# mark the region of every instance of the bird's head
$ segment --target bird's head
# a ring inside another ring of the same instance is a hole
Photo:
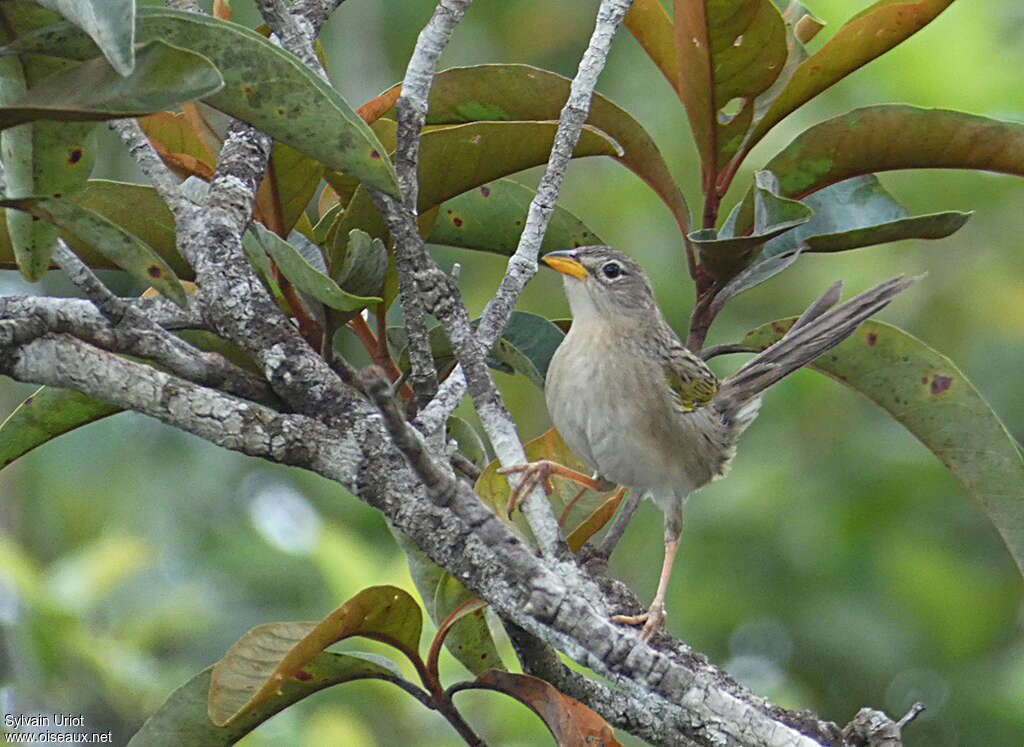
[[[566,294],[575,320],[580,320],[596,316],[607,321],[646,317],[658,309],[647,275],[636,261],[619,251],[604,245],[591,245],[568,250],[551,251],[540,259],[563,275]]]

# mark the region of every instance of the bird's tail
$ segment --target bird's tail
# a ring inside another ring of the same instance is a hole
[[[838,306],[833,307],[841,295],[842,282],[836,283],[808,308],[786,335],[721,383],[714,402],[724,411],[734,412],[786,376],[814,360],[852,335],[862,322],[883,308],[899,294],[920,278],[897,276],[874,287]]]

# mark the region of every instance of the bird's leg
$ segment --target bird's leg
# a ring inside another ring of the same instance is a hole
[[[629,495],[624,505],[622,505],[613,522],[597,550],[598,554],[606,560],[609,559],[624,534],[626,529],[636,512],[644,496],[641,491],[633,490]]]
[[[662,569],[656,594],[647,612],[633,616],[617,615],[611,618],[612,622],[643,626],[640,636],[644,642],[648,641],[654,633],[663,626],[666,618],[665,601],[670,576],[676,554],[679,546],[681,530],[681,515],[678,522],[672,521],[666,514],[665,539],[665,551]]]
[[[597,477],[592,477],[550,460],[543,459],[525,464],[498,469],[499,474],[524,473],[521,481],[511,492],[508,504],[508,514],[510,518],[518,504],[538,485],[544,484],[547,491],[551,492],[548,482],[551,475],[557,475],[571,480],[592,490],[602,492],[610,489],[610,483]]]

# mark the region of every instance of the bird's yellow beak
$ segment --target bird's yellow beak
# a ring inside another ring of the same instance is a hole
[[[570,275],[581,279],[585,278],[589,273],[587,269],[579,262],[576,250],[559,250],[550,252],[542,257],[541,260],[554,269],[564,274]]]

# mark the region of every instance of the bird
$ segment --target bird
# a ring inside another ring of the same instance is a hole
[[[683,525],[683,510],[690,495],[726,473],[735,454],[738,439],[757,416],[763,391],[852,335],[863,321],[880,310],[918,278],[894,277],[840,305],[842,282],[833,285],[805,311],[783,338],[721,381],[698,354],[687,348],[667,322],[657,302],[648,275],[633,258],[607,245],[594,245],[548,252],[541,261],[562,274],[565,292],[574,321],[550,361],[545,382],[545,399],[551,420],[569,448],[595,472],[592,477],[544,460],[508,468],[502,473],[525,472],[513,495],[513,503],[556,472],[598,490],[616,484],[631,490],[601,548],[608,557],[645,495],[651,497],[664,513],[664,559],[656,594],[646,614],[613,616],[613,622],[642,625],[641,638],[645,642],[666,622],[665,599]]]

